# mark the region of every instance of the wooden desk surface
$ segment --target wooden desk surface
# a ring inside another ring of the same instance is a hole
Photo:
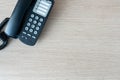
[[[18,40],[13,40],[15,39],[10,40],[10,43],[7,48],[1,51],[0,52],[0,80],[120,80],[120,0],[55,0],[55,4],[51,14],[47,23],[37,43],[34,47],[32,47],[25,45]],[[0,21],[2,21],[6,16],[10,16],[15,5],[17,0],[1,0],[0,3]]]

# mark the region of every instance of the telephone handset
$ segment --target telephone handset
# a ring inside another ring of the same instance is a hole
[[[17,4],[7,24],[4,32],[8,37],[17,38],[21,39],[19,40],[28,45],[29,45],[33,46],[36,43],[39,36],[46,22],[50,12],[53,6],[54,2],[54,0],[18,0]]]

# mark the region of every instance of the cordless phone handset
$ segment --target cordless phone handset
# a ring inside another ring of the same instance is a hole
[[[28,9],[30,10],[28,10],[26,15],[24,16],[26,16],[24,20],[23,27],[19,35],[19,39],[24,43],[28,45],[32,45],[31,46],[35,45],[35,43],[36,43],[39,36],[47,20],[49,14],[51,10],[54,3],[54,1],[52,0],[36,0],[31,4],[31,8]]]

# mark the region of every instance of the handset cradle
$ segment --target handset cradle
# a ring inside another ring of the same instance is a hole
[[[20,41],[21,41],[26,44],[31,46],[35,45],[35,44],[37,41],[39,36],[42,31],[43,27],[44,27],[47,20],[49,14],[53,6],[54,2],[53,0],[36,0],[36,2],[33,2],[30,9],[29,9],[27,14],[26,15],[25,22],[23,23],[23,27],[20,33],[19,37]]]

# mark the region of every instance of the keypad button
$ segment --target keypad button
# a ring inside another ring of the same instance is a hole
[[[40,18],[40,22],[43,22],[43,18]]]
[[[36,24],[37,22],[38,21],[34,20],[33,23]]]
[[[31,16],[33,19],[35,15],[33,14],[31,14]]]
[[[35,36],[38,32],[36,31],[34,31]]]
[[[32,28],[35,28],[35,25],[31,25]]]
[[[22,38],[27,40],[27,37],[23,36],[21,36]]]
[[[23,38],[27,40],[29,38],[25,37]]]
[[[33,29],[28,30],[31,32],[33,32]]]
[[[31,37],[34,39],[36,39],[36,37],[34,36]]]
[[[27,26],[30,26],[30,23],[27,23]]]
[[[32,36],[30,34],[26,34],[30,37]]]
[[[38,20],[39,18],[40,17],[36,16],[35,19]]]
[[[23,34],[28,34],[25,32],[23,32]]]
[[[38,26],[41,26],[41,23],[39,21]]]
[[[25,29],[27,32],[29,28],[27,27],[25,27]]]
[[[36,26],[36,30],[39,30],[41,28],[37,27]]]
[[[20,36],[23,38],[24,38],[24,36]]]
[[[32,18],[29,18],[29,22],[32,22]]]

